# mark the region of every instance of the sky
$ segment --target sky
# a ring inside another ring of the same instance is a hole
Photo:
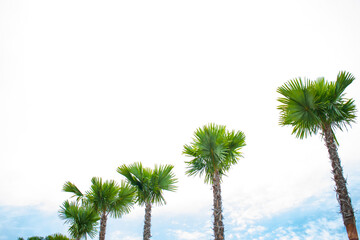
[[[358,107],[360,100],[360,3],[356,0],[333,0],[215,1],[211,0],[151,1],[34,0],[30,1],[0,0],[0,240],[10,240],[18,237],[43,236],[59,232],[67,235],[67,226],[58,216],[59,205],[71,196],[60,190],[66,181],[74,182],[83,192],[89,188],[91,178],[95,176],[119,181],[123,178],[115,171],[118,166],[140,161],[149,168],[157,164],[172,164],[178,181],[178,191],[164,194],[168,204],[152,208],[152,240],[212,240],[212,186],[204,184],[202,178],[185,176],[187,157],[182,154],[184,144],[189,144],[196,129],[210,123],[226,125],[229,130],[239,130],[245,132],[247,145],[243,148],[243,158],[230,171],[222,183],[223,207],[226,239],[277,240],[347,239],[335,194],[328,154],[320,135],[303,140],[296,139],[291,133],[291,128],[279,126],[278,96],[276,89],[290,79],[299,77],[313,79],[321,77],[334,82],[339,71],[348,71],[357,78],[347,89],[347,97],[354,99]],[[353,205],[358,219],[360,206],[360,179],[359,158],[360,126],[355,122],[348,131],[336,132],[340,144],[339,152]],[[106,235],[109,240],[142,240],[144,209],[137,206],[127,215],[119,219],[110,219]]]

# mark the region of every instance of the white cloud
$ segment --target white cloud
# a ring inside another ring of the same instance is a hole
[[[142,236],[135,236],[134,234],[130,234],[132,235],[130,236],[120,231],[114,231],[110,233],[108,237],[110,238],[108,239],[115,240],[141,240],[142,238]]]
[[[337,232],[342,229],[346,230],[341,220],[341,216],[336,220],[329,220],[325,218],[317,219],[319,220],[309,222],[305,226],[305,230],[303,235],[304,239],[309,240],[314,240],[318,239],[322,240],[329,239],[343,239],[346,235],[338,233]]]
[[[288,226],[284,226],[278,227],[274,229],[269,229],[259,225],[252,225],[248,231],[243,232],[234,234],[240,239],[267,240],[326,240],[330,239],[335,240],[341,240],[345,239],[346,235],[345,231],[342,231],[344,228],[340,219],[334,220],[330,220],[326,218],[321,218],[316,220],[301,224],[295,224]]]
[[[256,233],[260,233],[266,230],[267,229],[263,226],[254,226],[256,227],[251,227],[247,229],[247,233],[251,234]]]
[[[204,237],[208,236],[204,233],[196,231],[192,232],[188,232],[183,230],[173,230],[172,232],[174,233],[177,238],[177,239],[182,240],[201,240],[206,238]]]

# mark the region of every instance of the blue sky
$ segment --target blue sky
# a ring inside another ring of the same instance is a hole
[[[265,240],[276,239],[330,239],[341,240],[347,238],[338,209],[337,203],[333,196],[334,192],[328,191],[321,197],[308,199],[297,207],[289,210],[280,212],[271,216],[248,222],[247,226],[239,225],[230,220],[225,206],[225,215],[226,235],[228,239],[261,239]],[[66,233],[66,227],[58,217],[56,213],[49,213],[45,214],[35,208],[25,207],[15,209],[3,207],[1,210],[1,214],[4,218],[0,229],[1,239],[15,239],[20,236],[27,237],[38,235],[43,236],[57,232]],[[211,239],[212,234],[209,230],[211,212],[208,209],[204,214],[197,216],[188,216],[179,214],[174,216],[158,215],[155,207],[153,215],[152,229],[153,233],[153,239]],[[142,239],[143,220],[141,216],[134,218],[110,219],[108,227],[108,238],[116,240],[121,239],[136,240],[134,239]],[[354,188],[349,190],[353,192],[353,199],[358,199],[360,196],[360,191]],[[353,206],[360,206],[359,201],[355,201]]]
[[[304,140],[295,139],[290,128],[278,126],[279,115],[276,89],[285,82],[296,77],[317,78],[322,76],[333,82],[341,69],[352,73],[356,79],[348,89],[347,96],[354,98],[356,106],[360,101],[360,1],[312,0],[294,1],[284,0],[264,1],[146,1],[55,1],[49,0],[19,1],[2,0],[0,4],[0,158],[2,165],[0,172],[0,239],[13,239],[19,236],[45,235],[57,232],[66,233],[66,227],[57,215],[59,205],[70,196],[60,191],[67,180],[74,183],[82,190],[88,189],[92,177],[121,180],[116,168],[121,165],[140,161],[149,168],[157,164],[172,164],[180,185],[176,193],[166,193],[167,205],[153,209],[153,239],[211,239],[211,216],[212,194],[210,186],[204,184],[202,179],[185,176],[185,161],[189,160],[182,153],[183,145],[190,143],[194,131],[203,125],[214,122],[245,133],[247,146],[243,149],[244,157],[223,180],[222,193],[227,239],[302,239],[346,239],[337,206],[328,154],[320,135]],[[357,122],[347,131],[336,133],[340,143],[339,152],[355,210],[360,208],[359,178],[360,128]],[[109,221],[108,239],[141,239],[144,209],[136,206],[130,214],[121,219]]]

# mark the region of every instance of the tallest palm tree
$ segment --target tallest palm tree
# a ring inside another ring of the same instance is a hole
[[[277,106],[281,113],[280,120],[280,125],[289,125],[293,127],[293,132],[298,138],[302,139],[320,132],[324,138],[331,162],[334,179],[336,185],[335,189],[341,212],[348,236],[349,240],[358,240],[358,236],[355,221],[354,211],[351,202],[339,157],[337,151],[338,143],[334,133],[335,129],[342,129],[350,125],[355,119],[356,108],[353,99],[346,99],[344,91],[355,79],[352,75],[346,72],[339,72],[336,82],[329,82],[324,80],[324,78],[320,78],[315,81],[306,80],[305,82],[300,79],[295,79],[286,83],[277,90],[282,96],[278,99],[281,105]]]
[[[186,173],[189,175],[205,175],[205,183],[209,183],[212,184],[213,194],[213,219],[214,217],[213,227],[215,240],[225,240],[222,209],[221,186],[222,177],[229,170],[231,166],[237,163],[239,158],[242,156],[240,151],[243,146],[245,146],[245,136],[243,132],[239,131],[227,131],[225,126],[210,124],[198,129],[195,133],[194,141],[189,145],[184,145],[183,154],[193,158],[191,161],[187,162],[188,168]]]

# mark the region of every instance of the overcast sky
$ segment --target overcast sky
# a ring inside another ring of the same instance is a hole
[[[204,240],[211,239],[211,221],[212,195],[211,186],[203,184],[203,178],[184,176],[186,157],[182,155],[183,145],[191,142],[194,130],[212,122],[245,132],[247,146],[243,148],[244,158],[232,168],[222,185],[223,204],[227,239],[280,240],[347,239],[336,200],[327,151],[320,135],[301,141],[291,134],[291,128],[278,126],[279,115],[276,89],[288,80],[297,77],[317,78],[322,76],[333,82],[339,71],[344,70],[353,74],[357,80],[347,88],[347,97],[354,98],[358,109],[360,100],[360,6],[359,0],[208,1],[191,0],[173,1],[66,1],[40,0],[26,1],[0,0],[0,239],[7,240],[38,235],[43,236],[59,232],[66,234],[67,228],[58,217],[59,205],[70,196],[60,191],[65,181],[72,181],[82,190],[88,190],[92,176],[118,180],[122,179],[115,169],[120,165],[141,161],[145,166],[152,167],[156,164],[173,164],[179,181],[177,193],[166,193],[167,205],[153,208],[153,239]],[[360,180],[359,157],[360,127],[356,122],[349,131],[337,132],[339,152],[355,210],[360,210]],[[141,240],[144,209],[137,206],[130,214],[120,219],[110,221],[106,237],[112,240]]]

